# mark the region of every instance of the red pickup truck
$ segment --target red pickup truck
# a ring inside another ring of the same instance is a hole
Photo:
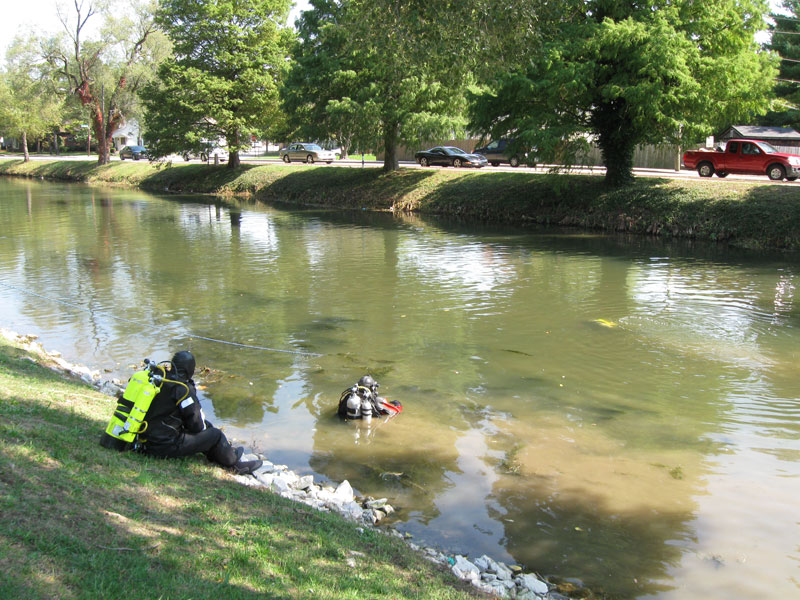
[[[770,179],[778,181],[784,179],[792,182],[800,177],[800,155],[781,153],[768,143],[762,141],[745,139],[733,139],[728,141],[725,150],[705,150],[687,151],[683,156],[683,164],[688,169],[696,169],[701,177],[710,177],[715,173],[720,177],[726,177],[729,173],[767,175]]]

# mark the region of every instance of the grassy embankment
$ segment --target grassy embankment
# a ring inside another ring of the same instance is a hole
[[[477,597],[475,590],[411,551],[401,540],[358,526],[330,513],[319,512],[266,491],[242,485],[200,456],[181,460],[159,460],[132,453],[116,453],[97,444],[115,402],[82,383],[69,380],[41,365],[42,357],[34,357],[0,338],[0,589],[5,600],[139,598],[231,600],[275,598],[342,599],[390,598],[461,599]]]
[[[523,169],[514,173],[492,171],[468,172],[445,169],[405,169],[386,175],[379,169],[312,167],[301,165],[243,165],[240,169],[193,164],[150,164],[142,162],[114,162],[103,167],[89,161],[42,161],[0,160],[0,174],[15,175],[134,186],[154,192],[210,193],[248,196],[257,200],[315,206],[403,211],[456,216],[485,222],[571,226],[600,230],[723,241],[742,247],[800,250],[800,184],[735,182],[728,180],[674,180],[641,176],[631,186],[612,190],[605,188],[602,177],[587,175],[552,175]]]

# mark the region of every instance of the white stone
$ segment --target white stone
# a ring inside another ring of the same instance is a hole
[[[295,486],[298,489],[302,490],[306,490],[312,487],[314,479],[312,475],[307,475],[299,478]]]
[[[469,561],[464,557],[458,554],[455,558],[455,562],[452,567],[453,573],[458,577],[463,580],[475,581],[480,579],[480,571],[477,566]]]
[[[258,487],[262,485],[261,483],[252,477],[248,476],[238,475],[234,475],[235,479],[244,485],[251,487]]]
[[[256,471],[255,476],[257,480],[267,487],[271,486],[275,476],[269,473]]]
[[[387,503],[387,498],[381,498],[377,499],[369,500],[365,503],[367,507],[374,509],[380,509],[384,507]]]
[[[549,586],[534,575],[530,574],[524,574],[517,578],[520,586],[524,589],[529,590],[538,595],[543,595],[547,593],[549,589]]]
[[[508,590],[498,582],[487,583],[480,580],[473,581],[473,585],[482,591],[492,595],[493,597],[500,598],[508,598],[509,594]]]
[[[482,572],[496,573],[495,561],[486,555],[482,555],[482,556],[475,560],[474,563]]]
[[[273,472],[273,464],[268,461],[262,461],[262,464],[255,472],[256,475],[261,474],[267,474]]]
[[[354,499],[354,493],[352,488],[348,481],[345,480],[339,484],[334,493],[334,496],[339,500],[343,502],[352,502]]]
[[[278,477],[274,477],[270,487],[275,491],[280,494],[287,493],[289,492],[289,485],[287,481]]]
[[[298,476],[294,473],[290,471],[283,471],[274,474],[276,480],[279,479],[286,483],[287,487],[294,487],[294,484],[299,480]]]
[[[355,501],[351,501],[349,502],[345,502],[338,505],[333,505],[332,508],[347,517],[354,520],[359,520],[362,518],[364,511]]]
[[[499,579],[507,581],[511,581],[513,578],[513,572],[502,562],[496,563],[497,569],[495,572]]]

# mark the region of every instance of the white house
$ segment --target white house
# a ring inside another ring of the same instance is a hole
[[[141,131],[138,122],[134,119],[125,122],[112,133],[112,140],[113,146],[118,150],[128,145],[142,145]]]

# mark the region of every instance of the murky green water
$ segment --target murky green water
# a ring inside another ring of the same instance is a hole
[[[0,326],[40,336],[44,345],[69,359],[127,377],[144,356],[163,361],[175,350],[189,347],[213,374],[205,380],[206,408],[229,434],[265,452],[272,461],[337,482],[347,478],[360,493],[387,497],[400,509],[398,526],[422,544],[524,564],[544,574],[578,578],[614,597],[672,599],[786,598],[799,596],[800,409],[798,259],[591,235],[468,229],[419,219],[362,213],[300,212],[191,198],[159,198],[136,192],[0,179]],[[369,371],[380,381],[383,393],[406,406],[399,418],[366,426],[340,422],[334,415],[339,393]],[[287,351],[279,352],[222,344],[212,339]]]

